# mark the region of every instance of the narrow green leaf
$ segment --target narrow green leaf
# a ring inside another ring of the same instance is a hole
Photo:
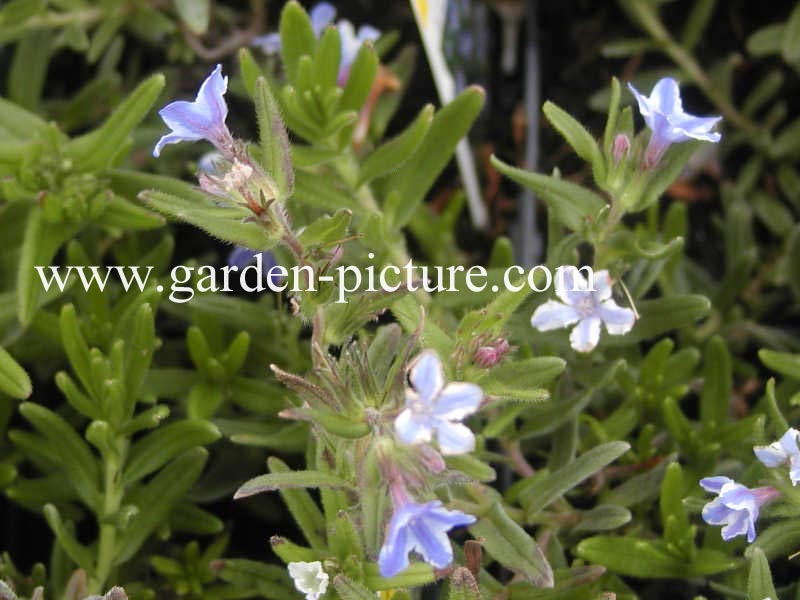
[[[481,88],[473,86],[464,91],[450,103],[437,112],[431,123],[427,134],[415,153],[387,182],[387,189],[396,189],[403,202],[397,206],[391,220],[398,228],[408,222],[439,175],[452,158],[456,145],[467,133],[483,106],[485,94]]]
[[[573,231],[579,231],[607,204],[601,197],[584,187],[558,178],[530,172],[508,165],[493,156],[491,160],[493,166],[509,178],[534,191],[548,204],[548,208],[556,219]]]
[[[536,587],[553,587],[554,583],[552,568],[534,539],[521,527],[510,518],[499,503],[494,503],[487,513],[476,523],[469,528],[474,537],[484,537],[483,548],[498,562],[510,569],[518,572]]]
[[[186,420],[160,427],[134,443],[131,448],[127,464],[124,470],[122,480],[124,485],[129,485],[158,470],[174,458],[195,447],[209,445],[221,437],[221,433],[212,422],[198,420]]]
[[[298,64],[301,57],[305,55],[312,55],[316,46],[317,41],[308,16],[301,6],[296,0],[292,0],[286,4],[282,10],[279,25],[281,41],[281,52],[283,65],[290,83],[294,84],[298,73]]]
[[[289,488],[313,488],[328,487],[337,488],[350,486],[346,481],[335,475],[326,472],[306,470],[307,471],[295,471],[271,473],[259,476],[248,481],[239,488],[233,498],[238,499],[261,493]]]
[[[144,486],[137,488],[126,497],[125,502],[138,507],[138,512],[124,532],[119,544],[119,553],[115,558],[115,564],[121,564],[131,559],[138,552],[142,545],[155,529],[164,523],[170,512],[195,482],[206,464],[208,453],[204,448],[193,448],[172,461]]]
[[[28,375],[25,371],[4,348],[0,345],[0,391],[16,399],[26,399],[32,392],[32,384]]]
[[[358,186],[394,171],[400,167],[413,155],[425,138],[433,118],[434,109],[432,105],[426,105],[421,111],[412,124],[396,137],[386,142],[369,155],[362,165],[359,175]]]
[[[311,547],[316,551],[321,551],[326,548],[324,537],[326,529],[324,517],[314,501],[305,489],[283,488],[280,493],[291,514],[297,523]],[[291,472],[288,466],[277,458],[271,457],[268,461],[268,465],[271,474],[286,474]]]
[[[720,336],[716,336],[709,341],[705,352],[702,393],[700,399],[700,411],[701,421],[710,428],[718,427],[727,421],[729,416],[729,407],[732,394],[732,372],[731,357],[726,342]]]
[[[543,111],[546,117],[570,145],[579,157],[586,161],[592,166],[595,182],[599,185],[604,182],[606,168],[603,155],[596,141],[584,127],[568,113],[548,100],[543,107]]]
[[[544,508],[589,477],[615,460],[630,449],[630,445],[626,442],[616,441],[600,445],[588,451],[564,467],[549,475],[541,481],[534,480],[532,484],[524,487],[520,493],[521,502],[526,509],[526,517],[531,520]]]
[[[62,521],[58,509],[52,504],[47,504],[44,508],[44,515],[59,544],[66,554],[81,568],[90,573],[94,571],[94,563],[92,552],[86,547],[79,543],[72,533],[69,531]]]
[[[783,352],[779,352],[767,349],[761,349],[758,354],[760,359],[763,364],[773,371],[794,379],[800,379],[800,354],[795,354]]]
[[[207,203],[200,205],[192,201],[157,190],[147,190],[139,194],[140,199],[153,209],[178,220],[192,224],[219,239],[255,250],[264,251],[272,248],[278,240],[268,236],[266,231],[260,224],[250,221],[243,221],[251,215],[244,209],[212,206]]]
[[[164,75],[156,74],[145,80],[114,110],[101,127],[70,142],[65,149],[65,154],[75,161],[82,169],[91,170],[106,168],[112,166],[115,158],[136,126],[143,120],[164,87]]]
[[[278,106],[265,78],[259,77],[256,81],[254,98],[259,129],[261,156],[263,166],[278,188],[279,194],[278,200],[286,200],[291,196],[294,186],[294,174],[291,160],[289,140]]]
[[[763,551],[755,546],[750,554],[750,568],[748,577],[747,590],[748,598],[754,600],[758,599],[763,600],[767,599],[778,600],[778,596],[773,583],[769,564]]]
[[[99,469],[97,460],[87,444],[63,418],[46,408],[26,401],[19,406],[19,411],[46,439],[56,453],[57,459],[63,471],[69,478],[71,484],[77,494],[91,507],[95,507],[99,494]]]
[[[786,62],[790,64],[796,64],[800,59],[800,3],[795,3],[794,9],[785,24],[785,28],[782,34],[781,51],[783,57]]]

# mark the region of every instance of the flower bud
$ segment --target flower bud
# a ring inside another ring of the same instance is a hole
[[[440,453],[436,451],[433,447],[427,444],[423,444],[418,447],[421,464],[429,471],[434,474],[439,474],[447,467]]]
[[[473,362],[482,368],[490,368],[499,363],[502,359],[511,349],[507,340],[503,338],[499,338],[490,345],[479,347],[475,352]]]
[[[620,133],[614,137],[612,152],[615,164],[617,164],[626,157],[630,148],[630,140],[626,134]]]

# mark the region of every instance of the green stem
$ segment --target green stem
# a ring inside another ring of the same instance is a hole
[[[124,491],[121,485],[122,465],[128,441],[124,438],[117,438],[116,443],[117,454],[103,456],[104,470],[104,499],[102,511],[98,516],[98,522],[100,530],[95,574],[89,579],[89,592],[95,594],[102,594],[108,580],[112,573],[114,566],[114,560],[117,553],[117,525],[114,521],[120,509]]]

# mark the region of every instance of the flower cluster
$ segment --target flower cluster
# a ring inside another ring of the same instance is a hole
[[[708,523],[714,525],[724,525],[721,534],[726,541],[740,535],[746,535],[748,542],[752,542],[756,537],[755,524],[759,515],[759,509],[761,505],[779,495],[779,491],[770,486],[750,489],[726,477],[717,476],[702,479],[699,484],[708,491],[718,494],[717,498],[706,504],[702,512],[703,519]],[[794,486],[800,481],[800,449],[798,445],[800,434],[797,429],[789,428],[779,440],[767,446],[755,446],[753,450],[758,460],[768,468],[774,468],[787,464],[789,468],[789,477]]]
[[[443,366],[437,354],[430,350],[424,350],[411,364],[408,371],[409,384],[405,396],[406,407],[396,418],[394,422],[396,436],[402,443],[418,446],[422,463],[439,465],[433,471],[439,471],[445,465],[428,442],[435,440],[441,453],[445,455],[461,454],[472,451],[475,446],[474,433],[460,421],[478,410],[484,398],[481,388],[475,384],[460,382],[446,383]],[[413,500],[407,489],[403,477],[393,464],[385,468],[395,510],[387,527],[387,533],[378,560],[380,572],[385,577],[396,575],[409,565],[409,553],[415,551],[428,563],[437,568],[444,568],[452,562],[453,554],[447,534],[453,528],[473,524],[476,517],[458,511],[446,509],[438,499],[422,503]]]

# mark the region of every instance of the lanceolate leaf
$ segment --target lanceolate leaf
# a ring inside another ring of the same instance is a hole
[[[30,379],[25,371],[4,348],[0,347],[0,391],[14,398],[21,399],[27,398],[32,393],[32,384]]]
[[[483,546],[492,557],[506,567],[518,572],[526,578],[529,582],[538,587],[553,587],[554,583],[553,574],[551,567],[535,540],[523,529],[508,516],[499,503],[495,503],[483,517],[475,524],[471,526],[470,530],[474,536],[484,538]]]
[[[233,498],[238,499],[265,492],[288,488],[348,487],[348,483],[342,479],[330,473],[318,471],[292,471],[288,472],[279,472],[267,474],[251,479],[240,487]]]
[[[606,203],[601,197],[584,187],[558,178],[530,172],[507,165],[495,157],[491,157],[493,166],[506,176],[537,193],[547,202],[549,209],[556,219],[573,231],[579,231],[593,218]]]
[[[294,174],[292,166],[288,136],[275,99],[265,78],[260,77],[256,80],[254,97],[259,128],[260,144],[263,166],[276,185],[280,195],[278,200],[286,200],[292,193],[294,185]]]

